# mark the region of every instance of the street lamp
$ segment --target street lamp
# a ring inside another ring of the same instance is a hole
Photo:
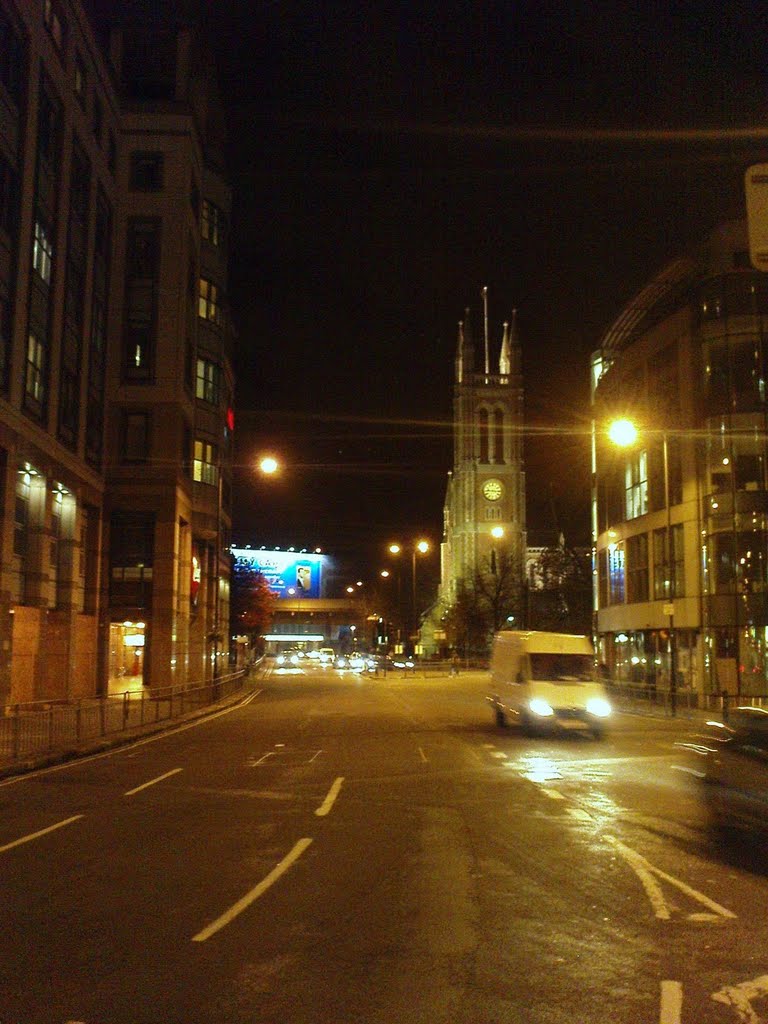
[[[674,622],[675,571],[672,555],[672,531],[669,474],[668,438],[666,430],[662,430],[663,478],[664,503],[666,514],[665,546],[666,592],[665,596],[664,613],[668,615],[669,623],[668,633],[670,676],[670,710],[672,715],[676,715],[677,691],[677,661],[676,638]],[[629,419],[617,419],[610,424],[607,433],[610,440],[619,447],[632,447],[639,438],[638,428]]]
[[[412,543],[411,550],[411,602],[408,633],[409,638],[415,632],[416,620],[416,569],[417,555],[429,552],[431,546],[429,541],[425,539],[420,539]],[[396,542],[389,545],[388,549],[391,554],[395,555],[399,555],[403,549],[401,544]],[[398,572],[398,597],[400,596],[399,577]]]

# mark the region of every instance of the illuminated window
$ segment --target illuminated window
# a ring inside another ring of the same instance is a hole
[[[212,405],[217,405],[219,400],[219,368],[217,364],[207,359],[197,358],[196,397]]]
[[[632,457],[627,463],[625,471],[625,515],[628,520],[636,518],[647,513],[648,509],[648,488],[647,455],[646,450],[642,450]]]
[[[623,604],[625,597],[625,554],[623,541],[608,548],[608,603],[612,605]]]
[[[38,403],[42,403],[44,395],[44,384],[43,380],[44,364],[44,346],[34,333],[30,333],[28,337],[25,383],[25,394]]]
[[[685,589],[683,524],[674,524],[669,532],[671,551],[667,549],[667,529],[655,530],[653,536],[653,596],[655,600],[670,600],[684,595]]]
[[[199,305],[198,309],[199,317],[215,324],[221,324],[222,320],[222,312],[220,303],[219,290],[216,284],[205,278],[200,278],[199,283]]]
[[[40,219],[36,219],[33,246],[33,267],[43,281],[50,284],[52,266],[53,250],[53,244],[49,231]]]
[[[193,476],[194,481],[214,486],[218,483],[218,453],[215,445],[197,438],[194,443]]]

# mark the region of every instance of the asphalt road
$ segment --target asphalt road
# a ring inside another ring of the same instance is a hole
[[[577,736],[533,740],[493,725],[483,676],[378,679],[321,671],[272,673],[237,707],[99,756],[0,783],[0,1023],[5,1024],[417,1024],[718,1024],[768,1021],[768,884],[759,850],[725,851],[711,838],[685,746],[691,723],[620,715],[602,743]]]

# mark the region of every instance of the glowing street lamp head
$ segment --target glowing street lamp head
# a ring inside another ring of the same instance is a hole
[[[633,422],[625,418],[615,420],[611,423],[608,429],[608,438],[615,444],[620,447],[628,447],[632,445],[637,441],[638,435],[638,430]]]
[[[421,540],[416,543],[416,548],[420,553],[424,554],[428,552],[430,547],[429,542],[425,540]]]
[[[496,539],[501,539],[504,535],[504,531],[503,527],[499,526],[494,526],[491,531],[491,535]]]
[[[399,554],[401,550],[401,546],[397,543],[390,544],[388,549],[391,554]]]
[[[268,476],[276,474],[280,470],[280,465],[277,459],[271,455],[265,455],[259,460],[258,467],[260,472]]]

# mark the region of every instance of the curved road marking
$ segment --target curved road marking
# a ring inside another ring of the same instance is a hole
[[[34,833],[27,835],[0,847],[0,854],[23,844],[34,840],[63,827],[85,816],[78,814]]]
[[[344,778],[338,776],[333,783],[321,806],[314,811],[317,816],[326,816],[330,811],[340,791]]]
[[[312,842],[312,838],[301,838],[292,849],[276,866],[267,876],[223,914],[194,936],[191,941],[196,942],[203,942],[228,924],[266,891],[283,875],[308,847]]]

